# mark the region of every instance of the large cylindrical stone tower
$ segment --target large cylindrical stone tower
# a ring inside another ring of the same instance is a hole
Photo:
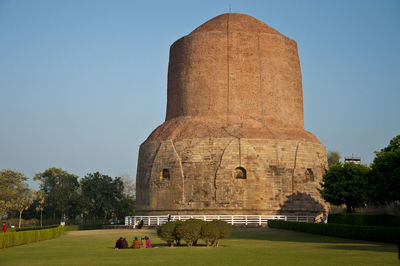
[[[203,24],[188,35],[178,40],[171,46],[168,75],[168,96],[166,121],[152,132],[146,141],[140,146],[137,176],[137,214],[145,215],[180,214],[319,214],[326,207],[317,190],[327,164],[326,150],[314,135],[304,130],[301,72],[296,42],[288,38],[255,18],[243,14],[227,13],[216,17]]]

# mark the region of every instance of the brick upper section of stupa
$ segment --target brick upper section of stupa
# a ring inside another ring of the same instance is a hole
[[[301,71],[296,42],[286,37],[264,23],[248,15],[233,13],[227,13],[216,17],[201,25],[188,35],[177,40],[170,49],[168,76],[168,95],[166,121],[151,134],[146,141],[160,141],[170,139],[221,137],[270,138],[273,139],[295,139],[319,142],[314,135],[304,130]]]
[[[210,20],[198,27],[188,35],[203,32],[227,32],[225,31],[234,32],[247,32],[264,33],[277,34],[282,35],[281,33],[262,22],[248,15],[237,13],[225,13],[227,14],[222,14]]]

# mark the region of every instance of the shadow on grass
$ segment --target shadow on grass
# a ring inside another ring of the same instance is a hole
[[[245,229],[235,229],[230,239],[263,240],[269,241],[286,242],[311,243],[320,243],[322,248],[346,250],[358,250],[386,252],[395,252],[396,250],[395,246],[391,244],[375,242],[370,242],[361,240],[341,238],[307,233],[271,228],[249,228]]]
[[[338,250],[349,250],[368,251],[373,251],[386,252],[390,252],[392,253],[397,251],[395,250],[388,245],[380,245],[376,243],[369,245],[368,244],[364,245],[331,245],[323,246],[323,248]]]
[[[175,245],[172,247],[171,247],[165,243],[155,243],[157,244],[152,244],[152,248],[189,248],[189,247],[185,244],[177,245],[179,246]],[[225,245],[221,245],[221,244],[217,247],[213,247],[211,246],[207,247],[207,245],[206,244],[198,243],[197,245],[190,247],[191,248],[212,248],[225,247]],[[131,247],[127,248],[122,250],[138,250]],[[112,246],[108,246],[107,249],[116,249]],[[140,249],[145,249],[143,248],[137,248]]]

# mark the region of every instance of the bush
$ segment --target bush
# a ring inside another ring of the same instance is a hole
[[[364,226],[375,226],[396,227],[400,227],[400,216],[388,215],[374,214],[352,213],[347,213],[345,214],[330,214],[328,218],[328,223],[348,224]]]
[[[46,226],[41,226],[43,227],[37,226],[30,227],[16,228],[15,230],[16,232],[25,231],[29,231],[38,230],[54,228],[58,227],[60,225],[50,225]]]
[[[65,226],[65,231],[85,230],[90,230],[103,229],[103,225],[101,224],[86,224],[84,225],[71,225]]]
[[[178,220],[173,222],[175,225],[174,233],[176,245],[179,246],[180,246],[181,242],[181,239],[177,233],[177,229],[184,223],[184,221]]]
[[[175,235],[175,231],[176,223],[174,222],[167,222],[158,228],[157,233],[158,236],[162,239],[166,241],[168,245],[172,247],[175,240],[176,240]]]
[[[65,232],[65,227],[59,226],[55,228],[28,231],[14,232],[8,232],[4,234],[0,238],[0,248],[5,248],[20,245],[26,244],[39,241],[56,238]]]
[[[182,239],[186,242],[189,247],[193,246],[197,241],[200,237],[200,234],[203,221],[196,219],[190,219],[184,222],[176,228],[176,234],[178,238]]]
[[[400,228],[387,227],[369,226],[364,226],[344,224],[339,224],[329,223],[329,224],[294,222],[289,222],[278,220],[268,220],[268,227],[275,228],[293,230],[303,232],[333,236],[347,238],[358,239],[370,241],[385,242],[396,243],[399,236],[400,238]]]
[[[202,225],[201,230],[201,239],[203,239],[207,246],[208,248],[211,244],[215,243],[218,239],[220,234],[218,225],[214,222],[206,222]]]
[[[219,233],[217,240],[212,244],[218,247],[219,245],[219,240],[225,238],[229,237],[232,233],[232,229],[231,225],[224,221],[220,220],[213,220],[212,223],[215,223],[218,229]]]

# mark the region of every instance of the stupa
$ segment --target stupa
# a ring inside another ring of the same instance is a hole
[[[226,13],[211,19],[174,43],[170,49],[166,121],[155,129],[140,147],[137,174],[137,215],[187,214],[269,214],[314,215],[323,212],[326,206],[317,189],[327,166],[327,157],[325,148],[315,136],[304,129],[301,70],[296,42],[251,16],[235,13]]]

